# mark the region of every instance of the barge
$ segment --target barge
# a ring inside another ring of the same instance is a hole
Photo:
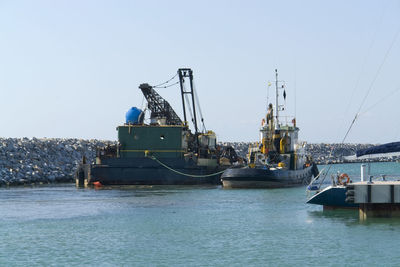
[[[207,184],[221,184],[220,177],[223,171],[239,160],[232,147],[222,147],[217,145],[215,132],[205,129],[203,118],[198,116],[196,109],[198,103],[193,84],[193,70],[185,68],[179,69],[176,75],[179,81],[181,95],[184,119],[180,118],[168,102],[155,91],[156,86],[152,86],[146,83],[140,85],[139,87],[147,101],[147,107],[143,110],[133,107],[126,113],[126,123],[117,127],[118,137],[118,144],[97,150],[96,161],[90,164],[83,161],[76,172],[76,182],[77,186],[98,185],[184,185]],[[193,131],[189,128],[188,113],[191,117],[190,123],[193,127]],[[199,131],[198,122],[202,123],[203,129]],[[150,116],[146,123],[146,115]]]

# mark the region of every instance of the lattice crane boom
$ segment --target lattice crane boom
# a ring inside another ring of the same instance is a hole
[[[150,119],[159,118],[166,118],[166,125],[182,125],[182,121],[173,109],[170,104],[155,91],[152,86],[146,83],[139,85],[142,92],[148,103],[148,108],[151,112]]]

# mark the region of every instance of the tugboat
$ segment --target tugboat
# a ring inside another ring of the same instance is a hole
[[[184,118],[183,122],[167,101],[160,96],[154,89],[154,87],[146,83],[140,85],[139,87],[147,101],[147,108],[143,111],[135,107],[130,109],[126,115],[126,123],[117,127],[118,135],[118,144],[98,149],[95,163],[89,164],[83,160],[76,173],[76,186],[97,185],[182,185],[205,184],[220,184],[220,176],[225,169],[238,160],[236,153],[231,147],[221,148],[216,144],[216,133],[205,130],[204,121],[201,116],[203,128],[200,132],[197,125],[198,121],[195,102],[196,95],[194,91],[192,69],[179,69],[174,78],[178,76],[180,87]],[[189,128],[187,117],[188,110],[194,127],[194,134]],[[150,112],[149,123],[144,123],[146,109]],[[185,85],[189,79],[189,90]]]
[[[222,174],[221,179],[224,188],[275,188],[290,187],[306,185],[310,182],[311,178],[318,175],[318,169],[316,165],[312,160],[305,152],[305,143],[298,142],[298,135],[299,129],[296,125],[296,118],[291,119],[291,124],[280,122],[279,112],[285,109],[284,105],[279,106],[279,90],[283,89],[283,97],[286,101],[286,96],[285,85],[278,81],[278,72],[275,70],[276,81],[275,79],[276,94],[275,115],[274,117],[272,103],[269,103],[266,117],[262,119],[262,125],[260,131],[260,142],[250,146],[248,156],[248,165],[240,168],[229,168]]]

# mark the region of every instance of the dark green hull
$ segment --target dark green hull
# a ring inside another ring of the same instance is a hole
[[[150,158],[144,158],[126,159],[116,158],[114,159],[104,160],[100,166],[95,164],[90,166],[89,184],[95,182],[99,182],[104,185],[185,185],[208,184],[214,184],[216,185],[221,183],[220,179],[221,173],[225,168],[219,167],[209,168],[201,166],[197,166],[193,161],[185,161],[184,159],[164,158],[158,160],[169,167],[162,166],[156,161]]]

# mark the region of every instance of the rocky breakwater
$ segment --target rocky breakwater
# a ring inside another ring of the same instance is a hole
[[[400,159],[400,156],[387,156],[367,158],[349,158],[349,156],[355,155],[357,150],[368,148],[374,145],[372,144],[343,144],[317,143],[315,144],[306,144],[305,148],[306,152],[310,155],[317,164],[332,164],[343,163],[366,162],[378,162],[395,161]],[[256,143],[244,142],[221,142],[220,145],[227,146],[232,146],[240,157],[246,158],[248,152],[248,148],[250,144],[254,144]]]
[[[326,164],[349,163],[374,162],[382,162],[395,161],[400,158],[397,156],[389,155],[378,157],[369,157],[357,158],[355,157],[356,151],[372,147],[375,144],[352,144],[348,143],[340,144],[332,144],[321,143],[317,144],[306,144],[306,151],[311,154],[314,160],[318,164]]]
[[[70,139],[53,139],[45,138],[41,139],[35,138],[31,139],[25,138],[0,138],[0,186],[30,184],[36,184],[62,182],[72,182],[74,178],[74,172],[84,156],[87,158],[88,162],[92,162],[96,155],[96,148],[103,147],[113,142],[108,141],[92,140]]]

